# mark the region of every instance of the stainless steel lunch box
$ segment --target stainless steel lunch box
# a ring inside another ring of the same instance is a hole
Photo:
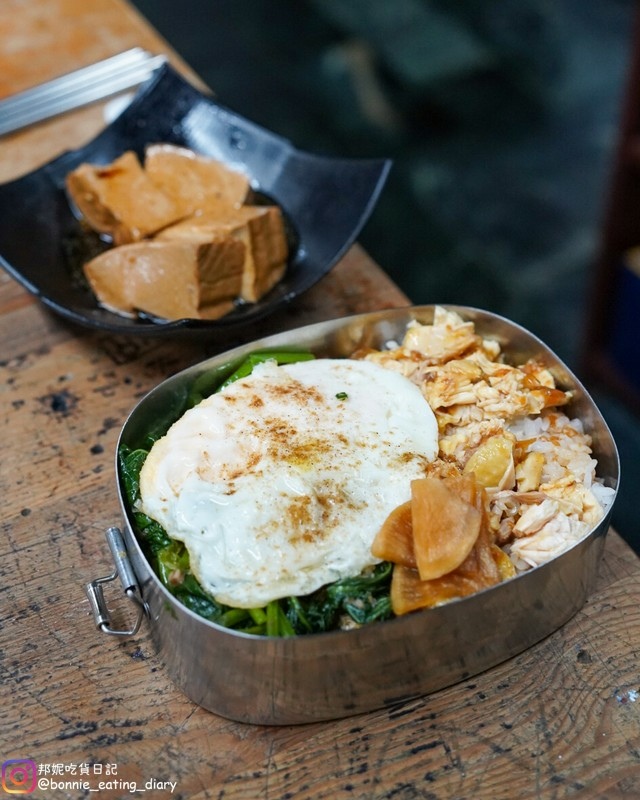
[[[238,721],[269,725],[303,723],[339,718],[404,702],[466,679],[525,650],[563,625],[581,608],[594,585],[612,508],[590,535],[556,559],[497,586],[441,606],[352,630],[278,639],[251,636],[225,629],[193,614],[168,593],[156,577],[132,531],[121,491],[118,487],[124,518],[123,529],[110,528],[107,535],[116,566],[113,574],[86,585],[97,626],[106,633],[134,635],[146,615],[159,656],[175,683],[195,702],[213,712]],[[401,342],[409,321],[432,322],[433,305],[381,311],[315,324],[256,341],[200,363],[162,382],[136,406],[121,431],[119,445],[137,443],[204,372],[241,360],[250,352],[262,348],[296,347],[313,351],[318,357],[345,357],[362,347],[383,348],[389,341]],[[580,418],[591,435],[600,478],[617,492],[620,462],[614,440],[597,407],[575,376],[538,338],[510,321],[488,312],[464,307],[448,306],[474,323],[479,334],[499,340],[509,361],[521,363],[532,355],[546,363],[561,388],[575,391],[567,414]],[[126,631],[113,630],[103,594],[103,584],[118,577],[137,610],[137,621]]]

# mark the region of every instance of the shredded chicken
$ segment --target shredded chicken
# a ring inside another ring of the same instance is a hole
[[[444,475],[473,471],[486,488],[488,520],[495,544],[503,548],[519,572],[552,559],[582,538],[601,520],[614,492],[597,481],[590,439],[579,420],[571,419],[559,410],[571,400],[571,393],[557,388],[552,374],[544,364],[531,360],[518,366],[505,363],[499,342],[478,336],[472,322],[466,322],[456,313],[437,306],[431,326],[412,321],[402,342],[387,350],[362,353],[357,356],[402,373],[418,385],[437,417],[439,433],[439,457],[429,472]]]

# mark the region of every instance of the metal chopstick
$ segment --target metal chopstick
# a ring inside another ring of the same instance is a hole
[[[59,77],[10,97],[0,102],[0,136],[70,110],[110,96],[140,84],[157,68],[166,61],[165,55],[155,56],[139,48],[133,49]]]
[[[0,105],[11,110],[21,108],[33,103],[44,101],[60,92],[67,92],[82,86],[85,82],[91,82],[116,73],[131,66],[135,66],[145,61],[150,56],[147,52],[137,47],[63,75],[7,98]]]

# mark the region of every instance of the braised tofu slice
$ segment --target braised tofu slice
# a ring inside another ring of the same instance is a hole
[[[233,207],[241,206],[246,200],[249,189],[249,180],[244,173],[232,169],[219,161],[199,155],[190,150],[169,144],[157,144],[148,146],[145,152],[145,169],[150,179],[167,194],[178,202],[185,215],[216,208],[221,204]]]
[[[183,241],[149,241],[124,245],[102,253],[84,266],[85,275],[100,303],[107,308],[121,314],[132,315],[139,311],[165,319],[199,318],[204,319],[215,319],[229,312],[240,292],[245,254],[244,243],[232,237],[221,237],[207,242]]]
[[[215,212],[206,212],[188,218],[163,230],[158,235],[157,240],[189,240],[205,242],[219,235],[229,235],[243,242],[246,246],[242,285],[240,295],[246,302],[256,302],[274,286],[284,275],[288,253],[288,246],[281,211],[277,206],[243,206],[239,208],[217,208]]]
[[[111,236],[115,245],[139,241],[185,216],[178,201],[161,190],[147,175],[134,152],[128,151],[107,166],[82,164],[67,175],[66,186],[72,201],[91,227],[98,232]]]

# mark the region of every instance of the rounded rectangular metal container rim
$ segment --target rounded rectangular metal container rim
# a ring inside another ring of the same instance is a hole
[[[117,487],[126,522],[126,538],[135,571],[145,594],[151,595],[151,628],[160,653],[172,678],[188,696],[210,710],[236,720],[261,724],[290,724],[342,717],[423,695],[457,682],[510,658],[556,630],[578,611],[593,586],[613,503],[602,521],[586,537],[557,558],[501,584],[447,604],[357,629],[278,639],[253,636],[223,628],[192,613],[163,588],[144,555],[131,526],[122,493]],[[139,434],[147,409],[162,407],[166,399],[210,369],[239,360],[252,351],[286,346],[310,349],[320,356],[346,357],[360,347],[383,347],[390,341],[399,342],[409,321],[431,322],[436,305],[387,309],[314,324],[252,341],[190,367],[163,381],[136,405],[121,430],[117,447]],[[442,306],[475,323],[478,334],[499,340],[510,362],[534,355],[544,361],[561,387],[576,392],[571,407],[594,436],[594,455],[599,461],[599,476],[617,491],[620,464],[615,443],[603,417],[579,380],[540,339],[515,323],[493,313],[469,307],[446,305]],[[268,699],[223,693],[221,686],[209,688],[212,668],[203,674],[198,652],[204,643],[233,661],[231,675],[259,669],[261,685]],[[380,669],[390,666],[388,646],[398,647],[398,676],[394,684],[376,689],[357,685],[339,686],[334,679],[315,694],[310,689],[309,664],[322,663],[322,672],[331,672],[332,662],[339,663],[342,678],[352,667],[355,681],[376,673],[376,663],[363,667],[363,659],[381,660]],[[291,673],[300,685],[268,687],[269,676],[278,663],[290,665],[298,659],[305,669]],[[440,646],[446,663],[439,659],[434,679],[426,678],[418,661]],[[187,642],[176,641],[181,625],[191,630]],[[414,644],[425,637],[432,639],[427,650]],[[467,649],[458,657],[450,640]],[[295,702],[301,691],[309,703]],[[194,643],[193,630],[199,631]]]

